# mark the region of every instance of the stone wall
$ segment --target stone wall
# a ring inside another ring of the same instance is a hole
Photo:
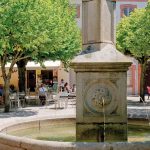
[[[129,143],[125,142],[109,143],[99,143],[75,142],[61,142],[45,141],[37,140],[21,137],[12,136],[4,133],[6,130],[9,131],[21,129],[23,129],[27,127],[33,127],[38,126],[39,122],[39,120],[35,120],[28,122],[29,121],[24,122],[16,123],[18,122],[8,124],[6,128],[6,126],[0,129],[0,150],[150,150],[150,142],[143,142]],[[69,121],[69,120],[73,121],[73,118],[64,118],[62,119],[52,119],[40,120],[40,124],[42,125],[46,125],[57,121]]]
[[[43,141],[17,137],[3,134],[0,134],[0,150],[150,150],[150,142],[144,142],[128,143],[124,142],[112,143],[88,143],[84,142],[84,143],[59,142]]]

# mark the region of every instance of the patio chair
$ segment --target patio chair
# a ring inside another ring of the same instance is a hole
[[[26,89],[26,93],[25,91],[26,95],[26,96],[30,96],[30,88]]]
[[[53,97],[53,98],[55,105],[55,109],[62,108],[67,108],[68,106],[68,94],[67,94],[63,92],[59,92],[58,94]]]
[[[68,100],[69,104],[73,107],[76,107],[76,92],[70,92],[68,96]]]
[[[68,100],[69,104],[73,107],[71,108],[76,107],[76,98],[69,98]]]
[[[50,102],[53,102],[53,94],[51,92],[47,92],[46,95],[47,95],[46,98],[46,106],[47,106],[52,103]]]
[[[35,104],[39,106],[40,104],[39,95],[37,94],[35,95],[26,95],[25,98],[27,105],[29,105],[34,104],[35,106]]]
[[[150,86],[147,86],[148,99],[149,99],[150,95]]]
[[[0,105],[3,105],[4,104],[3,100],[3,96],[0,96]]]
[[[17,93],[20,101],[20,105],[23,107],[25,107],[25,92],[19,92]]]
[[[19,108],[20,106],[20,102],[19,97],[17,93],[13,93],[9,95],[10,101],[10,108],[11,110],[14,106],[14,108]]]

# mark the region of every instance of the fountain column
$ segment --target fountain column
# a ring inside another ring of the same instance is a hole
[[[121,53],[116,50],[114,43],[114,3],[110,0],[82,0],[83,4],[82,12],[83,14],[83,25],[82,29],[83,37],[83,51],[76,57],[72,61],[71,65],[74,69],[76,73],[77,98],[76,123],[76,137],[77,141],[95,141],[99,142],[110,141],[127,141],[127,103],[126,99],[127,81],[127,72],[128,68],[131,64],[130,60]]]

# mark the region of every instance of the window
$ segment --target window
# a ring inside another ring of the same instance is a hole
[[[136,8],[137,8],[137,5],[127,4],[122,4],[124,5],[120,5],[120,15],[121,17],[125,16],[129,16],[132,11]]]
[[[124,8],[123,12],[125,16],[129,16],[132,11],[135,9],[133,8]]]

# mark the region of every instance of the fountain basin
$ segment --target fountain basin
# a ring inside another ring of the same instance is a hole
[[[57,150],[61,149],[68,150],[82,150],[86,149],[93,150],[120,150],[118,149],[127,150],[138,150],[140,149],[145,150],[149,150],[150,144],[150,142],[130,142],[132,143],[124,142],[104,143],[96,143],[90,142],[92,143],[82,142],[66,142],[48,141],[44,141],[31,139],[24,137],[20,137],[12,136],[5,133],[7,132],[11,132],[13,131],[31,127],[36,128],[34,127],[38,128],[41,126],[46,126],[50,124],[55,124],[56,122],[60,125],[62,125],[64,122],[75,123],[75,121],[72,117],[71,119],[57,118],[59,119],[55,119],[37,120],[28,122],[24,122],[17,124],[15,124],[1,130],[0,139],[0,144],[1,150],[17,150],[42,150],[40,149],[47,150],[52,150],[57,149]]]

